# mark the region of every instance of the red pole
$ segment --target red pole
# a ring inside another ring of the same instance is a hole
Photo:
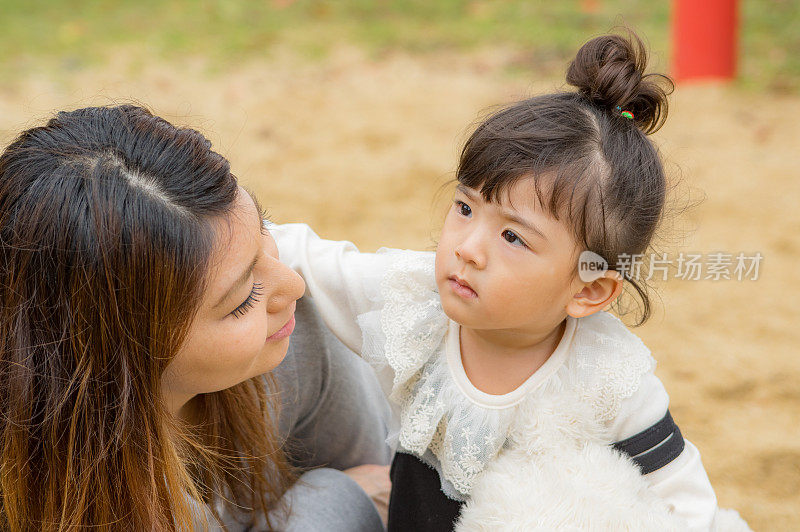
[[[600,0],[581,0],[581,12],[588,14],[594,14],[600,12]]]
[[[736,74],[737,34],[738,17],[737,8],[737,0],[675,0],[673,4],[673,73],[677,81],[697,79],[732,79]]]

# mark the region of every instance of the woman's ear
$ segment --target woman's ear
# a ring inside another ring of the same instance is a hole
[[[571,298],[566,307],[567,314],[575,318],[588,316],[602,310],[612,303],[620,295],[623,285],[623,280],[619,273],[612,270],[608,270],[600,277],[590,282],[585,283],[581,283],[582,289]]]

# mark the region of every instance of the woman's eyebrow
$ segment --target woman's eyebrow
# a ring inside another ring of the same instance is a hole
[[[242,273],[221,298],[212,308],[212,310],[218,308],[231,297],[232,294],[236,292],[248,279],[253,271],[258,260],[261,254],[260,250],[255,256],[246,270]]]
[[[242,185],[242,188],[246,191],[253,201],[255,205],[258,215],[260,230],[262,234],[266,232],[266,228],[264,226],[264,222],[270,222],[268,214],[258,199],[256,194],[246,186]]]
[[[259,249],[247,268],[237,279],[220,299],[212,308],[212,310],[219,308],[224,303],[228,300],[230,296],[238,290],[247,280],[253,271],[263,250]],[[252,199],[256,208],[259,230],[260,233],[265,233],[266,229],[263,222],[268,219],[264,210],[254,193],[248,188],[242,185],[242,187]]]

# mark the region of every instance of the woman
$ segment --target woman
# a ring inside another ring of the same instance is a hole
[[[332,469],[314,470],[299,477],[283,446],[277,419],[279,403],[274,376],[264,375],[284,360],[295,323],[295,310],[304,290],[303,280],[279,262],[274,242],[264,229],[261,211],[254,199],[238,185],[224,158],[210,150],[210,143],[195,130],[177,128],[139,107],[125,106],[60,113],[45,126],[23,132],[0,156],[0,405],[2,412],[2,463],[0,527],[4,530],[95,528],[101,530],[273,529],[313,530],[322,515],[326,530],[372,530],[381,527],[375,508],[351,477]],[[350,396],[335,391],[332,363],[350,364],[338,345],[320,342],[321,329],[311,310],[301,307],[308,351],[323,345],[325,353],[293,354],[282,375],[295,391],[281,420],[285,433],[301,435],[294,463],[307,466],[336,461],[336,443],[315,456],[323,420],[339,428],[339,448],[348,450],[338,465],[352,468],[364,457],[385,465],[389,453],[380,447],[380,416],[340,418],[322,412]],[[305,389],[302,372],[310,369],[323,377]],[[360,443],[352,447],[347,423],[360,429]],[[384,470],[366,469],[367,481],[381,481]],[[352,477],[362,479],[365,468],[349,471]]]

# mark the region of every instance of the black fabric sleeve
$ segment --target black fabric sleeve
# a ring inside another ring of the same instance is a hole
[[[683,437],[678,427],[675,423],[669,411],[667,411],[664,417],[657,423],[641,432],[622,441],[613,444],[613,448],[629,456],[640,469],[644,475],[662,468],[676,458],[683,451],[685,444]]]

